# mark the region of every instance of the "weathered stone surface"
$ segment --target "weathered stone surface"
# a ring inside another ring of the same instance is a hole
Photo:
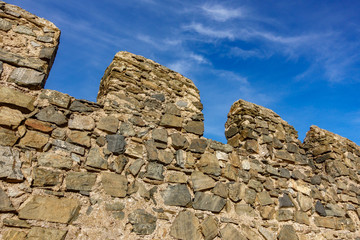
[[[10,146],[10,147],[14,145],[17,141],[19,137],[18,137],[14,131],[4,128],[0,127],[0,145],[5,146]]]
[[[90,131],[94,129],[95,128],[95,124],[94,120],[90,117],[81,115],[73,114],[69,121],[68,126],[71,129],[82,130],[86,130]]]
[[[30,129],[36,130],[39,131],[46,133],[48,133],[52,132],[54,128],[50,123],[41,121],[34,119],[28,119],[25,121],[25,125]]]
[[[99,151],[101,150],[97,148],[91,148],[89,152],[87,157],[85,165],[92,168],[101,169],[107,169],[108,165],[107,161],[103,158]]]
[[[158,153],[158,161],[159,161],[164,164],[168,165],[169,164],[173,161],[174,157],[174,154],[172,152],[164,150],[160,150]]]
[[[3,220],[3,224],[6,226],[12,227],[25,228],[30,228],[31,226],[31,225],[27,223],[27,221],[14,218],[6,218]]]
[[[175,157],[176,161],[176,165],[182,168],[186,168],[185,167],[186,152],[183,150],[177,150],[176,153]]]
[[[314,218],[314,222],[316,226],[321,227],[333,229],[340,230],[341,228],[341,224],[338,220],[337,218],[333,217],[323,217],[315,216]]]
[[[72,191],[86,191],[90,192],[96,181],[97,175],[93,173],[83,172],[68,172],[65,178],[66,185],[66,189]]]
[[[280,240],[297,240],[299,239],[293,226],[291,225],[283,225],[279,233],[278,238]]]
[[[34,169],[33,167],[33,176],[34,180],[33,182],[33,186],[41,187],[50,186],[54,186],[58,184],[59,184],[59,179],[61,172],[57,171],[47,170],[49,169],[39,168],[35,167]]]
[[[242,235],[233,225],[229,224],[228,223],[225,227],[220,230],[221,239],[224,240],[235,240],[233,239],[242,240],[246,240],[247,238]]]
[[[179,133],[175,133],[171,135],[172,145],[175,149],[181,149],[185,147],[188,142],[187,141],[185,137]]]
[[[11,22],[8,21],[2,18],[0,18],[0,30],[7,32],[8,31],[12,28],[12,26]]]
[[[258,153],[259,151],[259,146],[257,141],[255,140],[247,140],[245,143],[245,149],[250,153]]]
[[[26,67],[43,72],[47,71],[48,64],[44,61],[36,58],[29,58],[25,57],[15,54],[12,53],[3,49],[0,49],[0,61],[2,61],[10,64],[13,65],[21,67]]]
[[[142,144],[130,143],[130,144],[126,146],[125,153],[125,155],[135,158],[143,158],[144,150],[144,146]]]
[[[24,117],[20,111],[15,109],[13,109],[3,106],[4,107],[0,107],[0,125],[6,126],[9,127],[14,127],[14,128],[18,127],[24,118]]]
[[[255,211],[250,205],[246,204],[236,204],[235,207],[235,211],[237,215],[242,216],[244,215],[250,217],[256,217],[257,215]]]
[[[0,172],[0,178],[5,179],[9,181],[22,181],[24,177],[22,173],[21,168],[22,163],[19,158],[19,152],[15,150],[13,150],[9,147],[0,147],[0,167],[1,165]]]
[[[44,47],[40,50],[39,57],[41,59],[47,61],[51,61],[54,57],[56,50],[56,48],[54,47]]]
[[[146,171],[145,176],[146,177],[150,179],[158,180],[162,181],[164,179],[163,172],[164,172],[163,165],[155,162],[149,162],[146,167]]]
[[[91,139],[88,133],[87,132],[77,131],[69,131],[67,135],[68,137],[68,141],[75,144],[81,145],[86,147],[90,147],[91,145]]]
[[[321,202],[319,201],[317,201],[315,205],[315,211],[321,216],[326,216],[326,213],[325,208]]]
[[[211,240],[215,238],[218,235],[219,231],[218,227],[218,223],[215,217],[211,216],[207,216],[200,226],[205,240]]]
[[[234,202],[239,202],[242,198],[244,194],[241,193],[243,193],[245,189],[244,190],[244,185],[240,184],[242,183],[234,182],[236,183],[229,183],[228,186],[228,197]]]
[[[27,131],[24,137],[20,140],[19,145],[21,146],[34,148],[39,150],[43,148],[48,141],[49,140],[49,136],[43,133],[42,133],[35,131],[29,131],[31,130]]]
[[[27,239],[30,240],[46,239],[57,240],[61,240],[65,239],[65,237],[67,233],[68,232],[64,230],[45,228],[37,227],[33,227],[29,232],[27,235]]]
[[[128,163],[128,159],[123,155],[119,155],[121,156],[117,156],[110,165],[110,167],[109,168],[117,173],[122,173],[122,172],[127,164]]]
[[[250,204],[254,204],[256,198],[256,194],[257,194],[255,190],[248,188],[245,189],[245,194],[244,199],[246,203]]]
[[[188,179],[187,175],[185,173],[176,171],[167,171],[167,173],[165,177],[165,182],[172,183],[187,183]]]
[[[338,205],[334,204],[327,204],[326,207],[326,215],[328,216],[345,217],[346,212]]]
[[[27,202],[25,204],[19,211],[19,219],[29,219],[34,220],[47,221],[61,223],[68,223],[78,214],[80,207],[79,201],[75,199],[63,198],[59,199],[55,197],[52,197],[35,195],[31,197],[31,199]]]
[[[195,196],[193,203],[193,208],[198,210],[202,210],[216,212],[216,213],[221,211],[225,205],[227,200],[216,195],[204,193],[202,192],[197,192],[196,191]]]
[[[310,221],[308,216],[307,213],[299,211],[295,211],[294,214],[294,220],[299,223],[303,224],[310,225]]]
[[[0,104],[5,105],[7,105],[16,106],[27,111],[33,111],[34,109],[34,104],[35,98],[31,96],[25,94],[17,90],[9,88],[4,86],[0,86]]]
[[[13,211],[15,210],[9,198],[5,192],[1,187],[0,189],[0,212],[8,212]]]
[[[56,105],[56,106],[64,108],[68,108],[71,99],[69,95],[53,90],[47,89],[43,89],[39,97],[42,99],[46,99],[48,100],[50,104]]]
[[[27,233],[23,231],[13,230],[9,230],[11,231],[8,231],[4,234],[3,239],[4,240],[24,240],[28,239],[26,237]]]
[[[40,155],[38,159],[38,163],[40,166],[57,168],[69,170],[72,167],[73,161],[71,158],[56,154],[54,153],[48,152]]]
[[[112,133],[116,133],[119,126],[119,120],[116,118],[112,116],[108,116],[101,118],[99,122],[97,124],[97,128],[106,132]]]
[[[153,233],[156,228],[156,221],[157,221],[156,217],[146,212],[146,211],[142,209],[138,209],[133,212],[129,214],[129,221],[133,226],[133,230],[136,234],[141,235],[148,235],[152,233]]]
[[[38,89],[44,86],[45,82],[45,74],[41,72],[36,71],[32,69],[26,68],[15,68],[10,75],[8,80],[17,84],[17,85],[26,87],[34,89]]]
[[[199,230],[199,222],[198,220],[192,212],[188,211],[181,211],[176,217],[170,229],[170,234],[173,238],[185,240],[198,240],[202,239],[202,236]]]
[[[297,197],[297,200],[302,211],[306,212],[312,208],[313,204],[313,200],[309,197],[300,193],[299,193]]]
[[[189,145],[189,150],[196,153],[202,153],[200,154],[204,153],[207,146],[207,142],[206,139],[193,139],[191,142],[190,147]]]
[[[194,171],[191,175],[192,186],[194,191],[200,191],[210,189],[214,187],[215,185],[215,180],[199,171]]]
[[[107,194],[108,194],[114,197],[120,197],[122,198],[126,196],[127,192],[127,186],[128,182],[126,177],[125,176],[114,173],[106,172],[102,172],[101,175],[101,181],[103,188]]]
[[[294,205],[291,200],[288,194],[286,193],[284,193],[282,197],[279,197],[279,206],[280,208],[293,207]]]
[[[138,159],[136,160],[132,163],[128,169],[130,173],[134,176],[136,176],[139,172],[141,168],[145,163],[146,162],[142,159]]]
[[[63,113],[59,111],[53,106],[49,106],[42,109],[34,116],[37,118],[37,119],[42,121],[54,123],[57,125],[61,126],[66,124],[67,123],[67,119]]]
[[[263,188],[262,184],[260,184],[262,183],[254,179],[250,179],[250,181],[248,183],[248,187],[253,189],[258,192],[261,192]]]
[[[125,144],[126,146],[125,138],[124,136],[117,134],[113,134],[115,135],[108,135],[106,136],[107,144],[107,149],[111,152],[118,155],[119,154],[121,154],[125,152]]]
[[[221,197],[226,198],[228,197],[228,191],[227,187],[225,183],[217,182],[213,189],[212,188],[212,193]]]
[[[221,169],[219,163],[219,161],[214,154],[208,153],[206,153],[202,155],[200,160],[198,161],[196,165],[199,169],[201,172],[212,175],[216,176],[220,176],[221,174]]]
[[[164,114],[161,119],[160,124],[160,126],[169,127],[177,128],[181,128],[182,126],[183,119],[174,115],[168,114]]]
[[[272,232],[268,230],[262,226],[260,226],[258,230],[261,235],[267,240],[275,240],[276,238],[275,234]]]
[[[261,207],[259,208],[259,212],[262,218],[266,220],[271,219],[273,219],[275,212],[275,208],[271,206],[264,206],[266,207]]]
[[[14,32],[21,34],[29,35],[30,36],[34,36],[34,37],[36,36],[32,29],[27,26],[23,25],[18,25],[14,30]]]
[[[184,184],[179,184],[177,185],[169,185],[165,190],[162,195],[162,196],[166,205],[175,206],[180,206],[184,207],[188,205],[190,203],[191,199],[191,195],[186,185]]]
[[[274,202],[267,191],[265,191],[258,193],[257,196],[259,203],[263,206],[273,204]]]
[[[288,152],[284,150],[280,150],[275,152],[275,157],[279,159],[287,161],[294,162],[294,157]]]
[[[277,220],[280,221],[285,221],[292,220],[293,218],[293,211],[285,209],[279,209],[277,212]]]
[[[78,100],[76,100],[72,102],[69,108],[72,111],[83,113],[84,112],[92,112],[93,110],[92,108],[81,102]]]
[[[184,127],[184,128],[187,132],[196,134],[200,136],[202,136],[204,131],[204,123],[201,121],[191,121],[187,123]]]
[[[152,132],[152,137],[154,141],[163,143],[167,143],[168,135],[166,130],[164,129],[154,129]]]

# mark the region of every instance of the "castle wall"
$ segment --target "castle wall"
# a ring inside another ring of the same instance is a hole
[[[18,48],[9,45],[11,41],[3,41],[0,54],[3,67],[0,84],[0,234],[3,239],[252,239],[357,239],[360,234],[359,147],[349,140],[312,126],[303,144],[298,140],[296,130],[271,110],[242,100],[238,101],[231,107],[225,129],[228,145],[203,137],[204,126],[199,91],[191,80],[146,58],[126,52],[117,53],[101,81],[97,103],[78,99],[53,90],[42,89],[49,72],[58,44],[60,32],[50,23],[14,6],[0,2],[0,32],[3,39],[12,38],[27,43]],[[38,82],[31,85],[9,80],[11,73],[22,68],[33,70],[45,75],[41,81],[37,81],[37,75],[27,75],[25,82]],[[53,44],[47,43],[35,51],[30,45],[40,36],[47,35],[44,29],[52,29]],[[44,68],[37,69],[7,60],[8,55],[29,61],[44,61]],[[44,46],[55,49],[49,60],[43,60],[39,55]],[[33,27],[34,36],[14,32],[17,26]]]

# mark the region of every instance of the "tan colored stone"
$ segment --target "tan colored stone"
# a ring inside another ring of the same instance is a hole
[[[49,136],[45,134],[35,131],[27,131],[25,135],[20,141],[19,145],[21,146],[34,148],[37,149],[42,149],[48,141],[49,140]]]
[[[19,137],[18,137],[14,131],[4,128],[0,127],[0,145],[5,146],[10,146],[10,147],[14,145],[17,141]]]
[[[4,234],[2,239],[5,240],[23,240],[27,239],[26,237],[27,233],[23,231],[15,230],[10,230],[8,231]]]
[[[266,220],[271,219],[273,219],[275,212],[275,208],[271,206],[267,206],[263,207],[260,207],[259,210],[261,217]]]
[[[16,106],[27,111],[33,111],[34,109],[34,103],[35,99],[31,96],[25,94],[17,90],[12,89],[4,86],[0,86],[0,103],[8,105]]]
[[[25,122],[25,124],[28,128],[40,131],[45,133],[49,133],[55,128],[49,123],[45,122],[35,119],[27,119]]]
[[[205,240],[209,240],[213,239],[217,236],[219,231],[218,227],[218,223],[215,217],[211,216],[207,216],[200,226],[201,228],[201,230],[205,238]]]
[[[80,204],[77,199],[62,198],[60,199],[55,197],[49,196],[44,196],[36,195],[31,197],[29,201],[24,204],[19,211],[19,219],[27,219],[45,221],[61,223],[69,223],[78,213],[80,209]]]
[[[303,224],[310,225],[310,221],[308,215],[304,212],[299,211],[295,211],[294,216],[294,220],[299,223]]]
[[[21,123],[24,118],[24,117],[20,111],[18,110],[9,108],[4,106],[5,107],[0,107],[0,125],[11,127],[15,127],[16,128]]]
[[[72,143],[80,145],[87,147],[90,147],[91,145],[91,139],[88,133],[89,132],[75,131],[69,131],[68,135],[67,133],[68,139],[68,140]]]
[[[188,211],[183,211],[178,214],[175,219],[170,229],[170,235],[175,238],[179,239],[190,240],[198,240],[202,239],[202,236],[199,230],[199,222],[198,220],[192,212]]]
[[[71,129],[82,130],[86,130],[90,131],[94,129],[95,128],[95,124],[94,120],[90,117],[88,116],[78,115],[74,114],[69,121],[68,126]]]
[[[73,162],[73,161],[71,158],[67,157],[57,154],[51,152],[47,152],[40,155],[38,159],[38,164],[41,166],[47,167],[51,167],[63,169],[67,169],[65,170],[71,169]]]
[[[188,178],[186,174],[182,172],[174,171],[168,171],[165,177],[165,182],[176,183],[187,183],[187,180]]]
[[[102,172],[101,175],[101,181],[103,188],[104,189],[106,193],[114,197],[125,197],[127,193],[127,186],[128,182],[126,177],[125,176],[114,173],[106,172]]]
[[[197,162],[196,166],[198,167],[201,172],[212,175],[216,176],[220,176],[221,172],[221,167],[220,169],[219,161],[214,154],[208,153],[204,153],[201,157],[201,159]]]
[[[180,128],[182,127],[182,123],[183,119],[174,115],[166,114],[164,115],[163,115],[160,122],[160,126],[169,127]]]
[[[302,211],[306,212],[311,209],[313,205],[313,201],[312,198],[309,197],[300,193],[298,193],[297,200]]]
[[[67,231],[63,230],[54,229],[37,227],[32,227],[27,236],[27,240],[37,240],[41,239],[61,240],[65,239],[65,238]]]
[[[321,227],[333,229],[338,230],[342,229],[341,228],[341,224],[336,217],[325,217],[315,216],[314,218],[314,222],[316,226]]]
[[[194,191],[199,191],[213,188],[215,185],[215,179],[214,181],[211,177],[207,176],[201,172],[197,171],[194,171],[191,175],[192,186]]]
[[[228,223],[225,227],[220,230],[221,239],[224,240],[246,240],[247,238],[242,235],[233,225],[229,224]]]
[[[104,131],[111,133],[116,133],[119,126],[119,120],[116,118],[112,116],[108,116],[101,118],[99,122],[97,124],[97,128]]]

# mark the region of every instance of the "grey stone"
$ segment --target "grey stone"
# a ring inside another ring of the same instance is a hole
[[[149,162],[146,168],[145,178],[146,177],[150,179],[158,180],[162,181],[164,178],[163,174],[164,168],[163,170],[163,165],[155,162]]]
[[[158,152],[156,147],[155,144],[154,140],[149,140],[145,142],[145,147],[147,151],[148,160],[150,161],[154,161],[158,160]]]
[[[259,146],[257,140],[247,140],[245,143],[245,149],[250,153],[258,153],[259,151]]]
[[[280,221],[288,221],[293,219],[293,212],[291,210],[283,209],[279,209],[277,212],[277,220]]]
[[[284,193],[282,197],[279,197],[279,206],[280,208],[293,207],[294,205],[287,193]]]
[[[132,116],[129,120],[130,122],[136,126],[143,127],[147,126],[146,125],[146,124],[142,118],[138,116]]]
[[[125,204],[121,202],[116,202],[114,203],[106,203],[105,206],[106,211],[123,211],[121,210],[125,209]]]
[[[54,57],[56,50],[56,48],[54,47],[43,47],[40,51],[39,58],[47,61],[51,61]]]
[[[76,154],[84,155],[85,151],[85,149],[83,147],[77,146],[73,144],[57,139],[56,139],[52,141],[52,145],[56,146],[55,147],[63,149],[73,153],[78,153]]]
[[[176,128],[181,128],[182,126],[183,119],[174,115],[168,114],[164,114],[161,119],[160,124],[160,126]]]
[[[279,168],[279,176],[282,177],[289,179],[291,176],[290,171],[288,169],[284,168]]]
[[[166,130],[164,129],[154,129],[152,132],[152,137],[154,140],[154,141],[163,143],[167,143],[167,141],[168,135]]]
[[[246,203],[250,204],[254,204],[256,197],[256,191],[252,189],[248,188],[245,189],[245,194],[244,199]]]
[[[217,219],[215,217],[211,216],[207,216],[201,224],[200,226],[205,240],[211,240],[215,238],[218,234],[219,232]]]
[[[164,202],[165,205],[176,206],[180,206],[185,207],[190,203],[191,199],[191,195],[186,185],[184,184],[179,184],[175,185],[169,185],[164,191],[162,195]]]
[[[3,68],[3,64],[0,60],[0,76],[2,74]],[[0,20],[1,22],[1,18]]]
[[[16,143],[19,138],[16,134],[16,132],[5,128],[0,127],[0,145],[3,146],[12,146]]]
[[[45,74],[32,69],[26,68],[15,68],[10,75],[8,80],[17,84],[17,85],[35,89],[38,89],[44,86],[45,82]]]
[[[28,111],[26,112],[33,111],[34,109],[34,104],[35,98],[31,96],[25,94],[17,90],[9,88],[4,86],[0,86],[0,103],[5,105],[16,106],[23,110]],[[0,51],[0,57],[1,55],[1,49]]]
[[[187,143],[187,141],[185,137],[179,133],[175,133],[171,135],[172,145],[175,149],[181,149],[185,147]]]
[[[5,192],[1,187],[0,189],[0,212],[8,212],[13,211],[15,210],[9,198]]]
[[[119,125],[119,120],[116,118],[112,116],[108,116],[101,118],[99,122],[97,124],[97,128],[104,131],[111,133],[116,133]]]
[[[242,235],[234,226],[229,223],[225,226],[225,227],[220,230],[221,239],[224,240],[246,240],[247,238]]]
[[[115,135],[108,135],[106,136],[107,144],[107,149],[111,152],[115,154],[121,154],[125,152],[125,144],[126,146],[125,138],[124,136],[117,134],[113,134]]]
[[[185,168],[185,153],[186,155],[185,151],[181,150],[177,150],[176,153],[175,157],[176,161],[176,165],[182,168]]]
[[[87,167],[89,167],[97,169],[107,169],[108,165],[107,162],[101,155],[98,148],[91,148],[88,154],[85,165]]]
[[[238,128],[235,126],[231,126],[225,131],[225,135],[227,139],[232,137],[233,136],[237,133],[238,133]]]
[[[173,238],[185,240],[201,240],[202,236],[199,230],[199,222],[194,213],[193,213],[189,211],[181,211],[176,217],[170,229],[170,234]]]
[[[50,36],[39,36],[35,39],[38,41],[45,43],[53,43],[54,41],[52,37]]]
[[[35,58],[25,58],[19,55],[15,54],[14,54],[3,49],[0,49],[0,61],[1,61],[20,67],[26,67],[43,72],[46,72],[48,66],[46,62],[42,60]]]
[[[177,108],[175,104],[171,103],[167,103],[169,104],[166,104],[166,108],[165,111],[167,115],[170,115],[181,116],[181,111]]]
[[[0,30],[7,32],[8,31],[12,28],[12,26],[11,22],[8,21],[2,18],[0,18]]]
[[[184,127],[185,130],[190,133],[193,133],[197,135],[202,136],[204,132],[204,123],[201,121],[189,121]]]
[[[160,101],[160,102],[164,102],[165,101],[165,97],[164,94],[154,94],[152,95],[151,96],[151,97]]]
[[[275,152],[275,157],[279,159],[291,162],[294,162],[295,160],[293,156],[288,152],[285,150],[279,150]]]
[[[34,36],[34,37],[36,36],[32,29],[24,25],[18,25],[14,30],[14,32],[21,34],[29,35],[30,36]]]
[[[108,172],[101,172],[101,180],[102,186],[105,192],[110,195],[114,197],[119,197],[121,198],[126,197],[127,193],[128,186],[128,182],[126,177],[122,175],[114,173]]]
[[[59,171],[54,171],[42,168],[38,168],[37,167],[33,168],[33,176],[34,180],[33,182],[33,186],[37,187],[54,186],[58,184],[59,184],[59,180],[61,172]]]
[[[136,160],[132,163],[128,169],[130,173],[134,176],[136,176],[139,172],[141,168],[145,163],[146,162],[142,159],[138,159]]]
[[[191,175],[192,186],[194,191],[200,191],[210,189],[214,187],[215,185],[215,180],[199,171],[193,171],[193,173]]]
[[[79,102],[81,101],[76,100],[72,102],[69,109],[72,111],[83,113],[81,112],[91,112],[94,110],[90,107],[89,107],[83,103]]]
[[[66,108],[69,106],[71,98],[69,95],[53,90],[45,89],[43,89],[39,97],[42,99],[47,99],[49,102],[50,103],[59,107]]]
[[[235,182],[233,183],[229,183],[228,186],[228,193],[229,197],[233,202],[237,202],[241,200],[242,196],[241,195],[242,186],[241,183]]]
[[[148,235],[152,233],[153,233],[156,228],[156,221],[157,221],[156,217],[148,213],[143,209],[138,209],[133,212],[129,214],[129,221],[133,226],[133,230],[136,234],[141,235]]]
[[[214,150],[217,151],[219,151],[227,153],[231,153],[233,151],[233,147],[231,145],[222,143],[217,141],[211,140],[210,139],[210,143],[209,147]]]
[[[226,199],[223,198],[216,195],[204,193],[202,192],[197,192],[196,191],[195,196],[193,203],[193,208],[197,210],[202,210],[215,212],[217,213],[221,211],[225,205],[226,203]]]
[[[196,165],[200,171],[207,174],[216,176],[220,176],[221,174],[221,169],[219,163],[219,161],[214,154],[209,153],[205,153],[200,157],[202,158],[198,161]]]
[[[315,210],[319,215],[324,217],[325,215],[326,217],[326,213],[325,208],[321,202],[319,201],[317,201],[315,205]]]
[[[172,152],[165,150],[160,150],[158,153],[158,160],[162,163],[166,164],[166,165],[170,164],[173,160],[174,158],[174,154]]]
[[[23,174],[21,170],[22,163],[20,160],[20,156],[18,151],[9,147],[0,147],[0,177],[1,179],[5,179],[11,181],[22,181],[24,178]],[[1,137],[1,132],[0,135]]]
[[[95,183],[97,176],[95,173],[81,172],[68,172],[65,178],[66,185],[66,189],[72,191],[85,191],[90,192]]]
[[[207,142],[206,139],[193,139],[191,142],[190,147],[189,145],[189,149],[191,152],[198,153],[202,153],[200,154],[204,153],[207,146]]]
[[[280,240],[297,240],[299,239],[293,226],[291,225],[283,225],[279,233],[278,238]]]
[[[62,230],[49,228],[33,227],[29,232],[27,235],[26,239],[29,240],[47,239],[56,240],[61,240],[65,239],[67,232],[66,230]]]
[[[245,215],[246,216],[251,217],[253,218],[257,216],[257,215],[255,211],[250,205],[246,204],[236,204],[235,207],[235,211],[237,215],[241,216]]]
[[[254,179],[250,179],[250,181],[248,183],[248,187],[253,189],[257,191],[257,192],[261,192],[263,188],[263,185],[261,184],[262,183]]]
[[[320,185],[321,183],[321,176],[317,175],[313,175],[315,176],[311,177],[310,182],[311,180],[311,184],[316,185]]]
[[[49,106],[40,110],[35,116],[37,119],[42,121],[54,123],[57,125],[61,126],[67,123],[67,119],[64,114],[58,111],[57,110],[54,106]]]

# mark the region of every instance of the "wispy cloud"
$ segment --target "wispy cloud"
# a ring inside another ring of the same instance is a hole
[[[238,8],[234,9],[235,8],[227,8],[224,6],[219,4],[209,5],[211,4],[206,4],[201,7],[201,8],[206,15],[213,19],[217,21],[224,22],[230,19],[243,17],[244,14],[242,9]]]
[[[217,38],[223,38],[234,39],[234,33],[231,33],[233,32],[227,30],[215,29],[208,27],[205,26],[201,23],[192,23],[183,27],[185,30],[192,31],[196,32],[196,33],[210,37]]]

